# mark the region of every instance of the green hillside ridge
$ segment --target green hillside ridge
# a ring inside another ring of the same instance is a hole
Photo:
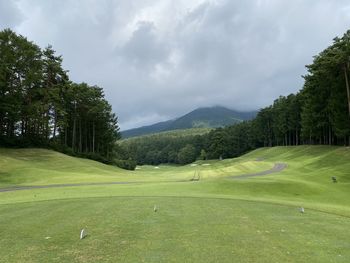
[[[126,138],[119,141],[117,142],[120,143],[135,141],[142,139],[142,140],[145,139],[154,137],[169,138],[179,138],[193,136],[206,134],[212,130],[212,128],[192,128],[188,129],[180,129],[176,130],[166,131],[155,133],[137,136],[135,137]]]
[[[232,110],[224,107],[218,106],[213,107],[209,107],[199,108],[192,111],[184,115],[173,120],[169,120],[164,122],[160,122],[152,125],[126,130],[121,132],[123,138],[135,137],[149,134],[181,129],[202,128],[215,128],[227,126],[247,120],[253,119],[256,115],[258,113],[254,111],[248,112],[243,112]]]
[[[92,161],[67,156],[52,151],[37,149],[0,149],[0,190],[10,186],[65,183],[99,182],[132,181],[138,183],[121,185],[92,185],[0,192],[0,231],[2,235],[0,242],[0,258],[5,262],[216,262],[270,262],[350,262],[349,240],[350,232],[350,149],[346,147],[314,146],[260,148],[236,159],[201,161],[185,166],[141,166],[135,171],[126,171]],[[276,162],[286,164],[287,168],[280,172],[243,179],[235,179],[236,176],[270,170]],[[81,228],[87,228],[88,235],[86,239],[78,240]],[[198,183],[189,181],[197,172],[202,177]],[[337,176],[338,183],[332,183],[331,176]],[[300,207],[305,207],[305,213],[298,212]],[[158,212],[152,211],[156,204]]]

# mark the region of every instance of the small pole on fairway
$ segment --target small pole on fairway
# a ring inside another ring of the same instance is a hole
[[[86,237],[86,232],[84,228],[83,228],[80,233],[80,240],[81,240]]]

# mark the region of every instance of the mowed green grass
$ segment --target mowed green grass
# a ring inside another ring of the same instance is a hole
[[[231,200],[199,198],[135,198],[115,197],[113,198],[102,198],[22,203],[15,206],[4,205],[0,207],[1,217],[1,261],[6,262],[346,262],[350,255],[348,232],[343,230],[350,228],[350,219],[342,217],[310,210],[303,215],[293,208],[279,205],[261,204]],[[88,236],[85,240],[79,241],[79,232],[82,227],[87,228]],[[152,212],[155,204],[160,208],[157,212]]]
[[[194,166],[144,166],[133,173],[87,160],[73,158],[50,151],[37,149],[17,150],[0,149],[0,188],[16,185],[28,185],[91,182],[132,181],[133,184],[117,185],[79,186],[63,188],[37,189],[0,193],[0,262],[350,262],[350,149],[343,147],[302,146],[298,147],[280,147],[259,149],[237,159],[218,161],[199,162]],[[289,166],[284,171],[264,176],[244,179],[231,179],[236,175],[261,171],[270,169],[277,162],[284,162]],[[79,231],[85,227],[89,233],[86,239],[79,241]],[[198,171],[202,179],[198,182],[188,181]],[[331,176],[337,176],[338,184],[331,183]],[[305,214],[299,212],[299,206],[305,207]],[[155,204],[160,209],[156,212],[152,211]]]

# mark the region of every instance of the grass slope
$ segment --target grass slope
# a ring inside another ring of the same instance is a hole
[[[61,183],[88,182],[98,182],[118,180],[122,180],[129,177],[129,173],[124,170],[85,159],[71,157],[57,152],[41,149],[0,149],[0,186],[13,185],[37,185]]]
[[[155,133],[133,137],[127,138],[120,141],[118,141],[118,143],[133,142],[138,142],[136,141],[152,138],[177,138],[190,137],[198,135],[202,135],[208,133],[213,129],[211,128],[191,128],[189,129],[183,129],[168,131],[166,131]]]
[[[128,172],[91,161],[73,158],[49,151],[33,149],[23,150],[0,149],[0,188],[15,184],[27,184],[69,182],[119,180],[132,180],[139,183],[131,185],[113,185],[39,189],[0,193],[0,231],[2,235],[0,242],[0,262],[207,262],[350,262],[350,250],[350,149],[343,147],[301,146],[297,147],[280,147],[259,149],[237,159],[221,161],[199,162],[194,166],[161,166],[157,169],[150,166],[144,166],[134,172]],[[287,163],[288,168],[279,173],[245,179],[232,179],[227,176],[237,175],[270,169],[276,161]],[[79,232],[84,227],[88,230],[89,236],[80,242]],[[203,178],[198,182],[187,181],[197,171]],[[305,206],[305,214],[298,213],[298,206]],[[335,184],[331,182],[331,176],[337,176],[339,182]],[[153,212],[153,205],[159,206],[159,212]],[[168,182],[173,179],[186,181],[181,182]]]

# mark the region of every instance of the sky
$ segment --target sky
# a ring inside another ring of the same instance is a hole
[[[334,37],[343,35],[350,27],[350,0],[245,0],[56,0],[0,0],[0,30],[8,27],[44,48],[50,43],[58,54],[63,56],[63,67],[69,71],[70,80],[77,82],[86,82],[91,85],[98,85],[104,89],[106,97],[118,117],[121,130],[142,126],[178,117],[198,107],[221,106],[243,111],[256,110],[269,105],[279,96],[297,92],[303,85],[302,75],[306,74],[305,65],[312,63],[312,57],[330,45]]]

